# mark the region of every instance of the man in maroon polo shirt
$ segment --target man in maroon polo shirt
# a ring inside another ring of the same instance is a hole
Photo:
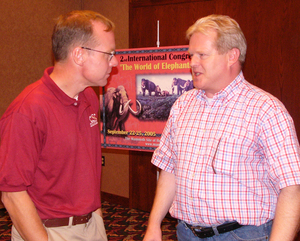
[[[99,127],[97,121],[99,106],[98,98],[94,92],[89,86],[105,86],[112,68],[117,66],[118,62],[114,55],[115,46],[114,31],[114,24],[102,15],[91,11],[74,11],[59,17],[54,29],[52,39],[52,47],[55,60],[54,66],[46,69],[42,78],[29,86],[14,100],[0,120],[0,189],[2,193],[2,200],[13,222],[12,235],[12,240],[89,240],[107,240],[100,207],[101,148]]]

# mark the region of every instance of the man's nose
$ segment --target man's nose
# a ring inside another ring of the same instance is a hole
[[[112,67],[116,67],[119,63],[115,55],[114,55],[110,62],[110,63]]]
[[[191,55],[190,66],[194,67],[192,66],[197,66],[199,64],[199,60],[201,60],[196,56],[198,55],[193,55],[192,57]]]

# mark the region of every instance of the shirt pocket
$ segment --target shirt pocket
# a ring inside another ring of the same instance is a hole
[[[219,139],[217,144],[213,151],[211,158],[211,165],[212,169],[215,174],[226,174],[232,176],[237,174],[240,175],[247,170],[246,164],[248,153],[251,148],[251,144],[245,139],[230,137],[223,137]]]

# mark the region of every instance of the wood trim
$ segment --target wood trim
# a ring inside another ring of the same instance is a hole
[[[175,4],[179,4],[195,2],[214,1],[212,0],[130,0],[130,6],[133,8],[140,7],[155,6],[162,5]]]
[[[106,201],[110,203],[121,205],[124,207],[128,208],[129,206],[129,198],[124,197],[113,194],[108,193],[104,192],[101,192],[101,199],[102,201]]]
[[[151,210],[155,194],[157,179],[157,169],[152,163],[151,165],[151,160],[153,152],[130,151],[129,166],[130,172],[129,189],[130,187],[129,194],[129,208],[132,208],[150,212]]]

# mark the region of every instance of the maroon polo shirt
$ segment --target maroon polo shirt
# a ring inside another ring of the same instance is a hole
[[[78,101],[66,95],[53,81],[49,76],[53,68],[46,69],[42,78],[29,86],[12,102],[0,120],[0,136],[1,140],[0,151],[0,191],[13,192],[26,190],[33,201],[42,219],[65,217],[86,214],[100,207],[101,148],[98,121],[99,102],[95,93],[91,88],[87,88],[79,94]]]

